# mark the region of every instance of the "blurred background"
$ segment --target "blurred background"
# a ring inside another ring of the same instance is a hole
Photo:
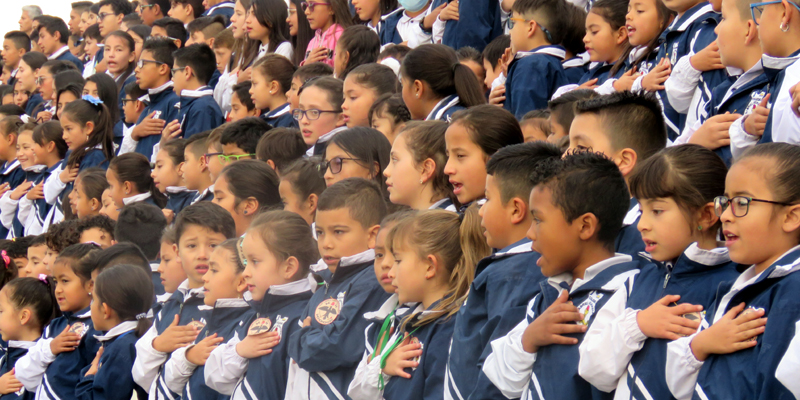
[[[62,18],[66,23],[69,19],[69,13],[71,9],[71,0],[3,0],[0,9],[0,31],[3,35],[6,32],[19,29],[18,23],[21,13],[21,7],[25,5],[37,5],[41,7],[44,14],[56,16]]]

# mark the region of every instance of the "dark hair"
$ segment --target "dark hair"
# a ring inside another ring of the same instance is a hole
[[[357,221],[366,229],[379,224],[387,214],[387,207],[384,194],[375,182],[360,178],[347,178],[330,186],[320,195],[317,207],[318,212],[322,211],[341,210],[346,209],[349,213],[350,217]]]
[[[650,58],[653,52],[658,52],[658,49],[662,42],[661,39],[661,34],[670,24],[676,13],[668,8],[662,1],[656,1],[655,3],[657,14],[659,18],[659,34],[654,37],[647,45],[644,51],[640,52],[638,56],[629,66],[637,66],[642,62]],[[635,49],[630,43],[627,48],[620,57],[614,66],[617,71],[622,68],[626,68],[629,55]]]
[[[666,126],[659,102],[654,94],[638,94],[626,91],[577,102],[575,106],[575,114],[594,113],[600,121],[603,131],[609,138],[611,145],[618,150],[629,148],[633,149],[637,155],[637,162],[642,162],[666,146],[667,140]]]
[[[151,321],[145,316],[152,305],[154,295],[154,289],[151,276],[140,269],[127,265],[116,265],[103,270],[97,277],[94,287],[95,294],[100,302],[106,304],[116,312],[121,321],[137,321],[135,333],[137,337],[143,336],[150,327]]]
[[[399,82],[394,72],[390,67],[375,63],[371,63],[358,66],[352,69],[347,75],[353,78],[356,83],[375,92],[377,97],[379,96],[395,94],[399,91]]]
[[[538,142],[517,144],[505,147],[497,151],[486,164],[487,174],[493,176],[501,195],[502,204],[506,204],[513,198],[520,198],[527,204],[533,184],[529,177],[530,171],[534,170],[538,164],[550,159],[557,160],[561,158],[562,153],[558,147],[549,143],[540,141]]]
[[[379,52],[381,45],[380,39],[376,33],[370,28],[365,25],[353,25],[346,28],[341,35],[338,42],[341,51],[349,53],[349,56],[346,65],[338,78],[344,80],[350,71],[359,66],[377,62]]]
[[[69,69],[57,73],[54,77],[54,83],[57,100],[58,100],[58,94],[65,92],[71,92],[76,95],[76,99],[82,98],[82,93],[85,81],[81,73],[73,69]]]
[[[5,85],[0,85],[0,99],[1,99],[7,95],[12,95],[13,97],[13,86],[4,84]]]
[[[11,280],[3,286],[7,294],[10,303],[18,310],[28,307],[31,309],[34,319],[39,325],[42,332],[48,325],[51,320],[61,315],[54,293],[55,284],[52,282],[50,277],[25,277]]]
[[[411,48],[405,45],[390,43],[385,46],[379,55],[377,60],[382,60],[386,58],[393,58],[402,63],[404,58],[411,50]]]
[[[302,158],[307,151],[307,147],[298,129],[292,128],[274,128],[263,135],[258,142],[256,149],[256,154],[258,159],[265,162],[270,159],[275,165],[275,169],[282,172],[287,166],[296,160]]]
[[[343,92],[343,81],[332,77],[326,76],[306,81],[298,91],[298,97],[306,88],[315,87],[327,93],[326,99],[331,105],[333,111],[342,112],[341,107],[344,101]]]
[[[215,36],[221,31],[224,30],[227,24],[226,17],[222,15],[216,15],[214,16],[209,16],[197,18],[189,23],[186,27],[190,35],[196,32],[202,32],[207,40]],[[206,35],[206,29],[215,24],[218,25],[217,29],[209,29],[209,31],[214,30],[210,35]]]
[[[312,158],[301,158],[288,165],[285,169],[281,169],[281,174],[280,179],[290,182],[293,192],[302,200],[307,199],[311,194],[315,194],[319,197],[326,188],[326,184],[322,174],[319,169],[320,163],[318,159]]]
[[[39,25],[37,33],[43,29],[45,29],[49,34],[53,36],[57,33],[59,34],[59,42],[67,45],[70,34],[67,24],[60,18],[46,15],[38,16]]]
[[[184,151],[186,146],[186,139],[173,139],[162,145],[160,150],[164,150],[176,168],[185,161],[184,155]]]
[[[429,158],[436,164],[431,180],[433,192],[436,197],[428,200],[434,202],[446,197],[450,199],[454,204],[459,204],[452,190],[452,186],[449,182],[449,178],[444,172],[444,168],[447,161],[445,135],[448,125],[445,121],[409,121],[401,133],[405,138],[406,146],[413,159],[415,165],[419,166]]]
[[[523,143],[524,139],[519,123],[509,111],[493,105],[481,105],[454,113],[451,124],[459,123],[468,129],[471,140],[480,147],[483,152],[489,157],[501,148],[509,145]]]
[[[80,185],[83,189],[83,193],[90,199],[95,199],[102,203],[102,194],[109,186],[104,170],[100,168],[95,167],[82,170],[75,181],[80,180]]]
[[[258,72],[269,82],[273,80],[279,82],[281,94],[285,94],[291,87],[291,81],[296,68],[289,59],[281,55],[275,54],[266,54],[253,65],[253,70]]]
[[[132,37],[131,32],[139,37],[144,41],[150,38],[152,28],[146,25],[142,24],[136,24],[138,25],[129,26],[127,33]]]
[[[119,30],[111,32],[107,35],[106,39],[110,37],[116,37],[121,39],[128,47],[129,51],[133,54],[135,50],[135,42],[132,36],[127,32]],[[117,93],[119,93],[123,90],[123,86],[126,80],[134,73],[135,67],[135,59],[134,62],[129,63],[127,68],[118,78],[114,83],[117,89]],[[136,25],[128,29],[132,30]],[[107,75],[105,74],[94,74],[97,75]],[[91,80],[91,76],[90,78],[87,80]],[[114,81],[113,77],[111,81]]]
[[[31,52],[31,40],[29,36],[25,32],[19,31],[9,31],[4,35],[4,39],[11,41],[17,49],[23,49],[27,52]]]
[[[220,206],[211,202],[205,201],[201,201],[187,207],[178,214],[174,227],[175,231],[176,244],[178,244],[186,229],[191,225],[199,226],[223,235],[228,239],[236,237],[235,223],[230,213]],[[239,164],[235,162],[233,165]]]
[[[160,238],[153,232],[161,232],[167,226],[167,222],[161,210],[157,207],[147,203],[139,202],[124,206],[119,214],[116,225],[115,234],[117,242],[130,242],[136,244],[143,252],[149,260],[155,260],[159,254],[160,248]]]
[[[246,262],[245,257],[241,252],[242,249],[240,245],[241,238],[235,238],[231,239],[228,239],[221,243],[217,245],[217,248],[222,248],[232,253],[229,259],[234,265],[236,273],[240,274],[244,271]]]
[[[79,243],[80,239],[80,234],[76,231],[78,220],[65,220],[59,223],[50,225],[46,233],[44,234],[47,247],[54,252],[61,253],[66,248],[72,245]]]
[[[278,262],[282,262],[294,256],[298,261],[299,269],[292,279],[299,280],[307,276],[310,268],[319,258],[318,248],[306,221],[298,214],[282,210],[273,210],[259,215],[255,218],[248,229],[248,233],[255,232],[260,236],[263,245],[274,255]]]
[[[190,67],[198,80],[203,85],[207,85],[216,69],[216,57],[212,49],[204,43],[197,43],[177,50],[174,54],[175,67]]]
[[[599,96],[593,89],[577,89],[568,92],[548,102],[548,108],[550,112],[550,119],[553,120],[569,132],[573,120],[575,116],[575,103],[582,100],[592,99]]]
[[[132,82],[124,86],[124,93],[132,99],[138,101],[138,99],[148,93],[145,89],[140,88],[136,82]]]
[[[589,11],[603,18],[610,26],[612,31],[616,31],[626,26],[626,21],[627,9],[629,2],[625,0],[599,0],[594,3]],[[627,54],[624,53],[615,63],[609,73],[609,76],[615,76],[618,71],[625,66],[623,62],[627,60]]]
[[[444,45],[438,44],[425,44],[414,49],[404,58],[401,69],[401,76],[413,82],[417,80],[425,82],[430,86],[433,93],[437,98],[443,98],[454,94],[459,96],[460,104],[467,108],[486,103],[481,83],[479,83],[476,76],[469,67],[460,64],[454,50]]]
[[[89,151],[100,145],[106,160],[114,160],[113,133],[113,126],[115,121],[111,121],[111,114],[106,105],[102,104],[95,105],[83,99],[80,99],[64,105],[61,116],[62,120],[66,115],[71,120],[83,126],[90,122],[94,123],[94,128],[87,140],[79,149],[72,151],[67,161],[68,167],[75,167],[79,166],[83,159]]]
[[[226,166],[219,175],[225,176],[229,189],[235,198],[235,207],[248,198],[255,198],[258,202],[258,209],[257,213],[272,209],[279,208],[282,204],[278,188],[279,184],[279,180],[276,172],[265,163],[257,160],[242,160]],[[230,178],[235,176],[235,180]]]
[[[500,35],[491,41],[484,49],[482,55],[483,59],[489,62],[493,69],[496,68],[498,63],[500,59],[504,54],[506,49],[510,47],[510,35]]]
[[[353,18],[349,8],[349,2],[346,0],[331,0],[329,6],[333,12],[332,19],[333,23],[340,25],[341,27],[345,29],[353,24]],[[298,9],[298,14],[302,12],[302,8]]]
[[[53,76],[55,76],[62,72],[68,71],[72,71],[79,72],[76,66],[72,62],[60,60],[52,59],[54,60],[49,60],[42,64],[42,68],[46,68]]]
[[[289,33],[289,28],[286,22],[288,15],[288,10],[287,3],[282,0],[253,0],[251,4],[251,11],[259,24],[267,28],[269,33],[267,53],[273,53],[281,43],[288,41]],[[298,14],[300,13],[301,9],[299,9]]]
[[[178,49],[174,42],[166,38],[154,37],[150,37],[143,43],[142,52],[147,51],[153,55],[154,61],[162,62],[171,68],[174,64],[173,53]]]
[[[483,68],[482,60],[483,62],[483,55],[474,48],[469,46],[465,46],[457,50],[456,53],[459,61],[472,61],[476,63]]]
[[[22,61],[27,65],[34,71],[40,69],[44,63],[48,61],[47,56],[40,52],[30,51],[22,55]]]
[[[353,157],[357,159],[357,163],[371,171],[374,175],[374,180],[379,186],[382,192],[388,196],[388,192],[386,186],[386,179],[382,172],[387,166],[390,160],[391,144],[386,137],[380,132],[374,129],[366,127],[354,127],[345,130],[335,135],[329,142],[328,146],[334,144]]]
[[[233,70],[239,68],[243,70],[250,66],[257,56],[258,52],[258,44],[256,40],[250,39],[248,35],[244,35],[244,37],[239,39],[234,39],[232,50],[231,62],[229,70]],[[238,0],[242,5],[245,10],[249,10],[253,0]]]
[[[536,22],[548,30],[551,35],[547,35],[547,39],[550,44],[558,44],[563,43],[566,32],[568,28],[571,11],[568,7],[568,3],[563,0],[522,0],[514,2],[512,10],[522,15],[531,15],[536,13],[539,20]]]
[[[34,236],[26,236],[22,237],[19,237],[9,240],[7,244],[4,247],[8,254],[12,258],[27,258],[27,250]]]
[[[148,4],[153,4],[158,5],[161,11],[162,15],[166,16],[171,8],[171,1],[169,0],[141,0],[144,1]]]
[[[89,281],[92,277],[87,278],[80,273],[84,270],[81,267],[82,261],[88,256],[94,252],[100,250],[100,247],[94,244],[84,243],[77,243],[64,248],[59,254],[56,260],[58,262],[68,264],[73,271],[80,279],[82,283]]]
[[[551,124],[549,120],[551,113],[549,109],[542,109],[538,110],[532,110],[524,114],[520,121],[520,127],[527,126],[531,126],[541,131],[548,137],[551,135]],[[566,138],[568,140],[569,136],[564,136],[562,139]]]
[[[411,116],[409,111],[402,99],[402,96],[398,94],[384,94],[376,100],[370,108],[368,115],[370,125],[374,116],[391,117],[395,125],[398,124],[407,122],[411,120]]]
[[[307,18],[302,10],[301,4],[301,0],[289,0],[295,5],[298,24],[297,31],[297,35],[291,37],[291,42],[293,49],[293,55],[292,60],[295,65],[300,65],[303,60],[304,60],[308,44],[316,33],[311,29]],[[322,64],[330,67],[329,65],[322,63],[313,63],[308,65]]]
[[[21,117],[15,116],[7,116],[0,119],[0,135],[7,136],[11,134],[18,135],[17,127],[22,123]]]
[[[143,23],[141,16],[136,13],[132,13],[128,14],[123,17],[122,22],[126,23],[129,26],[141,24]]]
[[[24,109],[14,104],[8,104],[4,105],[0,105],[0,115],[11,116],[20,116],[25,114]]]
[[[298,78],[303,85],[308,81],[313,78],[320,77],[331,77],[333,74],[333,69],[330,65],[323,63],[312,63],[301,66],[297,69],[293,75],[293,78]],[[303,14],[298,12],[298,15]]]
[[[119,104],[119,90],[115,81],[112,77],[105,73],[100,73],[89,76],[85,81],[95,83],[100,100],[105,104],[111,114],[111,118],[114,123],[119,120],[120,116],[119,113],[120,109]]]
[[[55,121],[48,121],[33,128],[32,140],[36,143],[43,147],[50,142],[55,142],[55,149],[60,159],[63,159],[67,152],[68,148],[66,143],[63,138],[63,131],[59,122]]]
[[[103,215],[98,215],[80,219],[76,229],[81,236],[85,231],[96,228],[109,233],[113,241],[115,238],[115,221]]]
[[[89,8],[89,12],[92,14],[98,15],[100,6],[99,3],[95,3]]]
[[[185,139],[184,148],[185,150],[187,149],[193,154],[199,158],[204,155],[208,147],[207,142],[211,132],[202,132],[197,134],[193,135],[188,139]],[[184,159],[185,157],[185,152],[184,153]]]
[[[245,106],[248,111],[251,111],[255,109],[255,106],[250,95],[249,91],[252,86],[252,81],[248,80],[237,84],[232,87],[232,93],[236,95],[240,102]]]
[[[735,162],[740,163],[749,158],[771,159],[774,165],[762,164],[766,171],[772,172],[765,172],[766,180],[774,198],[772,200],[783,203],[794,204],[800,202],[800,184],[797,183],[800,176],[800,146],[786,143],[768,143],[755,146],[749,149],[741,156]]]
[[[103,0],[98,3],[99,7],[107,6],[111,6],[112,12],[116,15],[126,15],[131,13],[134,11],[133,7],[129,1],[125,0]]]
[[[90,279],[92,272],[97,271],[98,273],[111,266],[123,264],[138,267],[149,275],[153,273],[149,262],[139,247],[133,243],[125,242],[115,244],[111,247],[94,252],[84,258],[80,264],[80,270],[79,275],[85,277],[86,280]]]
[[[262,135],[273,128],[267,122],[257,117],[248,117],[235,122],[226,124],[220,138],[221,145],[230,144],[234,144],[248,154],[255,154],[258,142]]]
[[[178,46],[170,38],[176,39],[180,41],[180,47],[184,47],[188,34],[184,25],[181,21],[175,18],[167,17],[158,19],[153,22],[153,27],[160,27],[164,29],[169,38],[163,38]]]
[[[8,254],[8,263],[6,263],[4,259],[0,256],[0,288],[1,288],[10,281],[18,277],[18,267],[10,254]],[[7,251],[4,247],[1,251],[7,253]]]
[[[205,11],[205,7],[203,5],[203,0],[172,0],[173,3],[179,4],[188,5],[192,7],[193,11],[193,17],[198,18],[202,16]]]
[[[563,38],[561,43],[563,47],[575,57],[579,57],[579,54],[586,51],[583,39],[586,34],[585,22],[587,15],[586,10],[571,3],[566,2],[568,13],[564,19],[565,28]]]
[[[102,43],[103,37],[100,31],[99,24],[95,23],[86,28],[82,36],[83,39],[87,39],[91,38],[98,42]]]
[[[162,209],[166,204],[167,200],[166,196],[159,191],[150,175],[151,171],[150,161],[144,155],[137,153],[127,153],[114,158],[110,163],[108,169],[112,171],[117,177],[120,183],[127,182],[131,182],[139,193],[150,193],[153,201]]]
[[[56,105],[60,100],[61,95],[65,93],[70,93],[77,99],[81,98],[84,85],[72,82],[64,85],[57,86],[56,93]],[[59,75],[68,74],[73,75],[69,72],[66,72]]]
[[[94,3],[90,1],[78,1],[76,2],[72,2],[71,5],[71,9],[77,11],[81,13],[87,11]]]
[[[47,246],[46,238],[46,234],[39,234],[41,235],[36,235],[32,236],[29,244],[28,247],[35,247],[43,245]]]

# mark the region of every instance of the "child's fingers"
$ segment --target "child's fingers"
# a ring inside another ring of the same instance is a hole
[[[698,312],[702,311],[702,306],[695,305],[691,304],[681,304],[674,307],[669,307],[669,312],[673,314],[678,316],[689,313],[694,312]]]
[[[672,324],[669,329],[670,332],[681,336],[688,336],[692,335],[697,332],[697,327],[693,328],[689,326],[685,325],[677,324]],[[680,337],[674,337],[676,338],[671,338],[671,340],[675,340]]]
[[[553,334],[550,338],[550,344],[573,345],[578,344],[578,339],[576,338],[572,338],[555,334]]]
[[[755,338],[763,333],[766,327],[762,326],[749,330],[743,331],[735,335],[735,340],[737,340],[737,344],[742,343],[746,343],[751,342],[754,346],[756,342]],[[747,346],[743,348],[751,347]]]

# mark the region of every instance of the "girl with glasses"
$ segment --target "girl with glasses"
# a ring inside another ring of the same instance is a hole
[[[305,59],[301,64],[320,62],[333,66],[333,54],[337,43],[345,28],[352,25],[352,17],[346,0],[308,0],[300,3],[311,28],[315,30],[315,37],[308,43]]]
[[[373,181],[378,184],[385,198],[389,198],[386,183],[386,179],[382,173],[389,163],[391,145],[383,134],[371,128],[361,127],[356,127],[344,131],[334,136],[326,148],[325,158],[327,168],[324,172],[324,178],[328,187],[347,178],[358,177]]]
[[[341,107],[343,102],[342,81],[331,77],[322,77],[309,80],[298,90],[299,104],[297,109],[292,110],[292,115],[298,124],[305,143],[309,148],[307,156],[324,155],[327,143],[338,133],[346,129]]]

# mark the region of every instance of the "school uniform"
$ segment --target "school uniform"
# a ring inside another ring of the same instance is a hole
[[[191,200],[190,205],[192,205],[200,201],[212,201],[214,197],[214,185],[212,185],[207,188],[201,192],[194,191],[195,195]]]
[[[211,7],[202,14],[202,16],[212,16],[221,15],[225,16],[226,20],[226,25],[230,20],[234,13],[234,2],[230,1],[223,1],[216,5]]]
[[[52,193],[52,203],[47,201],[47,192],[45,191],[45,199],[30,200],[23,195],[18,202],[18,215],[21,221],[24,221],[24,236],[33,235],[38,235],[44,232],[43,227],[45,224],[46,218],[59,193]],[[54,172],[57,171],[56,176],[61,171],[63,160],[44,170],[36,179],[31,182],[35,185],[48,181]]]
[[[584,279],[573,280],[572,273],[568,272],[552,277],[539,283],[541,292],[529,303],[526,317],[505,336],[491,342],[492,352],[487,358],[483,366],[483,372],[507,398],[541,399],[611,399],[611,394],[600,392],[578,375],[579,345],[551,345],[542,347],[534,354],[526,352],[522,345],[522,336],[529,324],[555,302],[562,290],[569,290],[569,300],[575,304],[585,318],[577,323],[591,327],[595,317],[617,290],[624,290],[624,280],[637,273],[640,263],[635,261],[628,255],[617,254],[588,268],[584,274]],[[566,334],[582,341],[585,334]]]
[[[549,100],[556,89],[569,83],[561,64],[565,55],[565,50],[560,46],[548,45],[539,47],[528,52],[518,52],[509,66],[506,84],[506,99],[503,107],[514,114],[517,119],[521,119],[527,112],[538,109],[545,109]]]
[[[7,239],[13,239],[19,237],[25,236],[24,231],[25,226],[23,221],[27,221],[30,209],[22,210],[20,206],[20,201],[24,196],[17,200],[11,200],[9,191],[0,198],[0,218],[2,225],[9,229]],[[35,182],[39,180],[42,174],[46,170],[46,166],[40,165],[35,165],[24,171],[24,178],[22,183],[26,182]],[[26,204],[30,206],[31,202],[29,200]]]
[[[379,35],[382,47],[389,44],[400,44],[406,42],[411,49],[415,48],[423,44],[428,44],[432,43],[432,37],[431,32],[426,32],[421,29],[419,24],[429,13],[424,12],[417,16],[412,18],[407,15],[403,6],[386,15],[382,16],[378,26],[373,28]]]
[[[12,87],[12,89],[15,85],[17,81],[17,78],[16,78],[18,71],[18,67],[12,71],[9,78],[8,82],[6,84]]]
[[[671,342],[668,346],[666,377],[669,389],[676,398],[710,399],[785,399],[792,398],[791,393],[775,379],[776,368],[795,334],[795,323],[800,317],[800,302],[796,289],[800,283],[800,249],[798,245],[790,250],[759,274],[753,266],[744,271],[732,285],[720,285],[715,303],[703,317],[698,332],[717,322],[733,307],[745,302],[745,310],[765,310],[764,318],[769,319],[762,334],[755,337],[756,346],[725,355],[711,355],[703,362],[696,360],[690,345],[696,334]]]
[[[213,98],[213,91],[209,86],[204,86],[195,90],[182,90],[180,97],[180,102],[174,105],[179,111],[178,119],[180,123],[183,138],[187,139],[196,134],[214,129],[224,122],[224,117],[220,108]]]
[[[222,75],[219,71],[219,70],[215,69],[212,74],[211,78],[209,80],[208,85],[212,90],[212,97],[213,95],[213,91],[218,83]]]
[[[67,168],[68,161],[72,151],[68,150],[65,157],[62,161],[60,167],[52,172],[45,182],[44,187],[44,191],[45,201],[51,205],[42,225],[42,232],[46,232],[50,225],[58,223],[62,221],[64,217],[62,212],[64,199],[68,200],[68,196],[74,187],[74,182],[65,183],[61,181],[59,176],[62,171]],[[78,164],[78,171],[79,173],[89,168],[96,167],[103,169],[107,169],[110,161],[106,156],[102,149],[102,145],[98,145],[93,148],[88,150]]]
[[[800,357],[797,356],[800,354],[800,336],[795,334],[777,368],[776,373],[776,379],[788,389],[796,398],[800,398],[800,382],[796,378],[796,373],[800,368]],[[800,331],[800,321],[795,323],[794,332]]]
[[[195,191],[189,190],[185,187],[179,186],[170,186],[166,188],[166,195],[168,199],[165,208],[173,211],[176,216],[186,207],[190,205],[198,193]]]
[[[18,186],[25,181],[26,176],[26,172],[22,169],[18,160],[15,159],[9,162],[5,162],[0,168],[0,184],[8,183],[10,190],[13,190]],[[0,237],[5,238],[9,235],[11,224],[7,226],[4,223],[0,225]]]
[[[481,367],[491,351],[490,342],[504,336],[525,317],[528,303],[540,290],[539,282],[546,280],[536,263],[540,255],[531,250],[531,241],[525,238],[480,261],[476,267],[475,278],[471,285],[468,297],[457,313],[452,341],[449,346],[449,356],[444,387],[444,399],[491,399],[502,398],[502,394],[481,371]]]
[[[639,203],[635,198],[631,198],[630,203],[629,210],[623,221],[623,226],[615,241],[615,252],[630,255],[635,259],[640,259],[640,253],[645,252],[645,246],[641,234],[638,230],[638,225],[641,214]]]
[[[36,393],[35,398],[54,400],[75,398],[75,388],[83,376],[81,372],[83,368],[91,364],[100,346],[95,336],[100,333],[93,328],[90,307],[76,312],[66,312],[61,316],[51,321],[44,331],[41,339],[37,341],[35,345],[29,348],[28,353],[19,359],[15,365],[15,376],[24,385],[26,390]],[[53,339],[65,329],[69,325],[71,331],[79,334],[82,338],[77,349],[55,355],[51,352],[50,345]]]
[[[81,378],[75,390],[75,397],[81,400],[129,400],[135,392],[138,399],[145,399],[147,395],[145,391],[134,382],[131,376],[131,370],[136,354],[135,345],[137,338],[135,332],[138,321],[123,321],[103,335],[95,336],[103,348],[103,353],[100,357],[98,371],[93,375],[85,376],[91,365],[85,367],[81,372]]]
[[[389,297],[375,278],[373,269],[374,251],[369,250],[353,256],[342,258],[334,274],[327,269],[319,270],[317,277],[324,285],[319,286],[298,321],[304,321],[307,316],[311,318],[310,326],[304,327],[292,334],[288,342],[288,353],[294,363],[290,365],[289,379],[285,398],[316,399],[344,399],[350,381],[353,377],[365,344],[364,330],[369,323],[362,317],[365,312],[376,309]]]
[[[274,128],[282,127],[289,128],[297,128],[299,123],[293,118],[290,103],[285,104],[267,112],[261,115],[260,118],[270,124]]]
[[[0,362],[0,376],[4,375],[9,372],[14,368],[17,361],[27,353],[29,348],[33,347],[36,343],[36,341],[14,341],[12,340],[7,343],[4,353]],[[24,387],[17,392],[9,393],[4,395],[0,395],[0,400],[34,400],[34,393],[26,390]]]
[[[460,104],[460,97],[456,95],[450,95],[440,100],[431,111],[426,118],[425,121],[437,120],[444,121],[449,123],[452,119],[453,114],[458,111],[466,109],[467,108]]]
[[[579,83],[581,79],[589,70],[589,64],[581,56],[577,56],[562,62],[562,66],[564,70],[564,74],[568,83],[575,84]]]
[[[300,317],[312,295],[309,280],[303,279],[289,284],[271,286],[260,302],[250,301],[251,313],[247,319],[242,319],[245,329],[243,333],[236,335],[227,342],[214,349],[206,362],[205,369],[205,383],[212,389],[235,400],[253,400],[284,399],[288,377],[289,366],[291,361],[288,354],[288,338],[300,329],[302,322]],[[267,330],[278,333],[281,339],[270,354],[254,359],[247,359],[238,355],[236,348],[237,343],[248,334],[258,334]]]
[[[501,21],[501,17],[503,13],[497,0],[464,0],[459,3],[459,19],[446,21],[441,39],[441,43],[455,49],[459,49],[466,46],[470,46],[481,52],[495,38],[505,33]]]
[[[430,206],[429,209],[439,209],[454,212],[458,212],[458,210],[453,202],[450,198],[446,198],[439,200]]]
[[[329,141],[337,134],[347,129],[346,125],[336,128],[325,134],[320,136],[317,141],[312,147],[307,150],[306,155],[307,157],[320,156],[324,157],[326,148]]]
[[[35,119],[35,115],[33,113],[38,106],[44,101],[40,93],[38,91],[30,95],[25,107],[25,114]]]
[[[153,118],[164,120],[167,124],[179,118],[180,110],[174,106],[181,100],[173,89],[173,82],[170,81],[159,87],[152,89],[148,89],[148,94],[138,98],[146,105],[137,123],[138,124],[155,111],[156,113]],[[161,139],[161,135],[150,135],[139,139],[135,147],[135,152],[145,155],[149,160],[153,152],[153,148]]]
[[[132,204],[141,202],[155,206],[160,209],[162,209],[154,200],[152,195],[150,192],[146,192],[135,195],[129,197],[123,198],[123,206],[127,206]]]
[[[65,45],[53,53],[49,57],[48,55],[48,60],[54,60],[67,61],[73,63],[76,67],[78,71],[83,71],[83,62],[72,54],[69,50],[69,46]]]
[[[628,279],[625,290],[618,290],[603,308],[596,314],[595,322],[588,331],[580,347],[579,374],[602,392],[615,393],[615,399],[673,399],[666,382],[665,373],[668,340],[649,338],[640,330],[637,320],[637,313],[649,307],[666,295],[680,295],[680,304],[702,305],[704,311],[713,305],[717,287],[723,282],[735,280],[738,275],[737,264],[731,261],[727,249],[702,250],[693,242],[677,260],[666,263],[654,261],[643,264],[639,274]]]

